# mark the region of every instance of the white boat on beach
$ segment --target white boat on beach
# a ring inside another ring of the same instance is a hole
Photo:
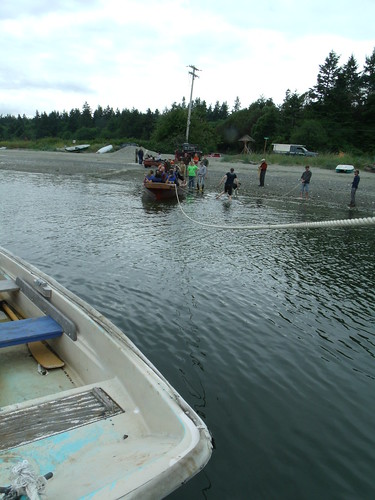
[[[335,168],[336,173],[353,173],[354,171],[354,167],[353,165],[339,164],[341,165],[337,165],[336,170]]]
[[[5,493],[11,487],[18,493],[25,493],[29,498],[66,499],[90,498],[95,499],[141,498],[146,499],[163,498],[200,471],[209,460],[212,450],[211,436],[204,422],[121,330],[88,304],[41,271],[0,247],[0,492]]]
[[[113,150],[113,146],[112,145],[109,145],[105,146],[101,148],[96,152],[99,154],[103,154],[109,152]]]
[[[80,152],[84,150],[89,148],[90,146],[90,144],[83,144],[81,145],[77,145],[66,147],[65,146],[65,151],[70,152]]]

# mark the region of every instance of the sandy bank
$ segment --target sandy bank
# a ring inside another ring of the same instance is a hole
[[[17,150],[0,150],[0,170],[17,171],[63,175],[82,175],[109,178],[121,175],[122,178],[137,180],[141,183],[147,169],[135,163],[135,147],[130,146],[117,152],[104,154],[85,153],[48,152]],[[218,184],[222,176],[233,166],[241,182],[241,194],[253,197],[278,197],[282,196],[293,198],[299,196],[300,177],[304,169],[299,166],[282,166],[270,163],[267,171],[264,188],[258,188],[258,178],[257,165],[252,165],[225,163],[218,159],[210,159],[206,184],[206,190],[219,191]],[[313,168],[310,189],[310,199],[335,205],[339,207],[346,207],[350,199],[350,189],[353,174],[338,174],[333,170]],[[366,212],[366,217],[375,213],[375,174],[370,172],[360,171],[361,180],[357,194],[357,209]]]

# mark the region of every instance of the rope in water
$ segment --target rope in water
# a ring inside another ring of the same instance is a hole
[[[217,229],[236,230],[258,230],[281,229],[310,229],[324,227],[339,227],[358,226],[371,225],[375,224],[375,217],[360,218],[336,220],[312,222],[291,223],[279,224],[266,224],[238,226],[224,225],[212,224],[195,220],[188,215],[183,209],[178,195],[177,186],[175,184],[176,195],[179,207],[185,217],[194,223],[203,226]]]

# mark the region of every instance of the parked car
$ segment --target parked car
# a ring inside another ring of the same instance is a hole
[[[273,144],[273,152],[277,154],[294,155],[299,156],[303,156],[314,157],[318,155],[318,153],[307,150],[305,146],[304,145],[288,144],[275,144],[277,143]]]

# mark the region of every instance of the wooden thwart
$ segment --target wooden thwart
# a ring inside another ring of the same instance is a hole
[[[28,343],[28,347],[32,355],[37,362],[43,367],[47,369],[62,368],[65,364],[45,343],[41,341],[34,342]],[[1,307],[12,321],[20,321],[20,319],[13,311],[5,301],[1,301]]]
[[[41,316],[43,317],[25,319],[16,321],[5,322],[0,324],[0,347],[5,347],[37,341],[45,340],[58,337],[62,335],[63,331],[62,327],[52,318],[48,316]]]

